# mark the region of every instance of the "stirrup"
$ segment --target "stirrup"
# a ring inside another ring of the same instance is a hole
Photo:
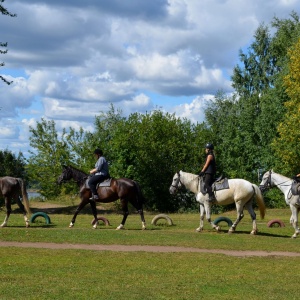
[[[99,200],[99,196],[97,195],[91,195],[93,196],[89,198],[89,200],[97,202],[95,201],[98,200]]]

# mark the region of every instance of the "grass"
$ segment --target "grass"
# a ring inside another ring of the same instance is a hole
[[[1,248],[0,265],[0,300],[21,299],[87,299],[91,298],[106,299],[213,299],[298,299],[299,266],[299,258],[285,257],[231,257],[220,254],[200,253],[167,253],[123,252],[71,250],[13,248]],[[42,219],[26,230],[21,214],[13,213],[9,221],[9,227],[0,229],[0,241],[18,241],[68,243],[144,245],[167,245],[214,249],[284,251],[300,252],[300,239],[290,239],[294,229],[289,225],[290,209],[268,210],[265,221],[259,221],[259,234],[255,236],[250,235],[251,223],[249,216],[245,216],[234,235],[227,235],[228,224],[224,224],[222,233],[216,233],[206,221],[204,233],[196,233],[195,229],[199,224],[199,214],[168,214],[176,225],[168,226],[162,222],[157,226],[150,225],[154,214],[146,214],[146,218],[148,230],[142,231],[139,216],[132,213],[128,218],[125,231],[115,231],[121,220],[121,215],[100,211],[100,215],[108,218],[112,226],[108,227],[102,225],[96,230],[91,229],[92,217],[88,209],[79,215],[74,228],[67,228],[75,207],[64,208],[55,204],[50,208],[37,207],[33,202],[34,211],[47,211],[53,223],[45,226]],[[266,223],[272,219],[281,219],[287,226],[282,228],[267,228]],[[234,219],[236,213],[232,211],[221,215]],[[0,221],[4,220],[5,212],[0,210]]]
[[[7,255],[1,257],[0,281],[1,299],[87,299],[152,299],[266,299],[299,299],[298,283],[300,279],[300,275],[298,271],[298,258],[276,258],[272,257],[262,258],[235,258],[221,255],[186,253],[127,253],[68,250],[24,249],[10,248]]]

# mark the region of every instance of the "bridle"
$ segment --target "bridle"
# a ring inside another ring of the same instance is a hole
[[[179,182],[182,186],[183,185],[180,179],[180,174],[181,173],[177,172],[178,177],[176,178],[175,183],[175,184],[170,185],[177,191],[179,187]]]
[[[268,177],[265,183],[264,184],[259,186],[260,190],[263,192],[267,190],[272,187],[271,180],[271,176],[272,172],[270,169]],[[283,182],[278,184],[273,184],[278,187],[279,186],[290,186],[288,185],[284,185],[285,183],[289,181],[289,180]]]

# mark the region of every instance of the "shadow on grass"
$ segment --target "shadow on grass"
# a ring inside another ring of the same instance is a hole
[[[272,233],[262,232],[260,231],[255,235],[260,236],[283,238],[292,238],[288,235],[284,235]],[[228,233],[228,230],[223,230],[223,229],[218,232],[219,233],[223,233],[231,235],[250,235],[250,231],[241,231],[237,230],[233,233]]]

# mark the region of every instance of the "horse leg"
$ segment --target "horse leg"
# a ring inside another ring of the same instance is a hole
[[[77,208],[73,217],[69,226],[69,228],[72,228],[74,226],[76,219],[76,218],[78,214],[86,205],[89,201],[89,200],[85,198],[81,200],[81,202]]]
[[[216,229],[216,231],[220,231],[220,227],[217,225],[215,225],[211,219],[211,203],[207,201],[205,201],[204,206],[205,206],[206,214],[206,218],[207,220],[210,224],[213,229]]]
[[[91,204],[92,211],[94,218],[95,222],[93,226],[93,229],[96,229],[98,224],[97,215],[96,202],[94,201],[90,201],[90,206]]]
[[[299,227],[298,226],[298,207],[297,209],[294,205],[290,204],[290,208],[292,213],[290,220],[295,230],[295,232],[292,236],[292,238],[296,238],[299,235],[300,231]]]
[[[252,224],[253,226],[252,230],[250,234],[256,235],[258,231],[257,228],[256,218],[256,214],[253,209],[253,204],[252,200],[247,203],[246,203],[245,207],[246,207],[250,215],[252,220]]]
[[[11,213],[11,203],[9,199],[7,198],[9,197],[5,197],[6,214],[6,216],[3,223],[0,226],[1,227],[6,227],[8,222],[9,217]]]
[[[128,208],[127,201],[123,199],[121,199],[122,208],[123,212],[123,218],[121,224],[115,229],[118,230],[125,229],[124,226],[127,218],[129,214]]]
[[[205,209],[203,203],[200,203],[200,222],[199,227],[195,230],[198,232],[199,232],[203,231],[204,223],[204,217]]]
[[[142,223],[142,230],[145,230],[146,228],[146,221],[145,221],[143,209],[142,208],[138,210],[138,212],[140,215]]]
[[[240,204],[236,203],[237,213],[237,218],[229,230],[228,233],[232,233],[235,232],[236,228],[236,227],[240,221],[241,221],[244,216],[243,212],[243,208]]]
[[[29,224],[29,220],[28,220],[26,212],[24,206],[19,197],[17,197],[16,200],[16,202],[20,208],[22,210],[25,222],[26,227],[27,229],[30,225]]]

